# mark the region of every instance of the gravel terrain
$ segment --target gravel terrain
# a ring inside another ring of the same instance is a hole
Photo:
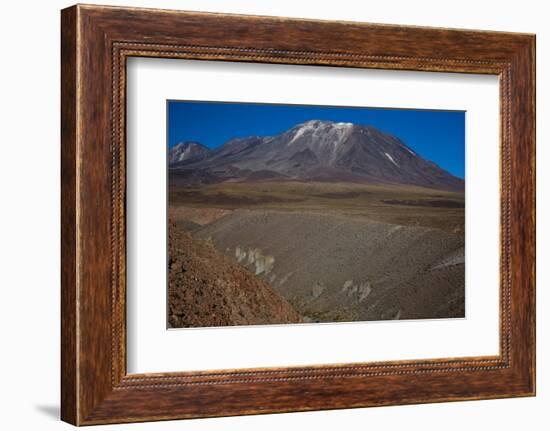
[[[195,230],[194,236],[211,241],[217,249],[234,262],[271,285],[272,289],[290,302],[306,322],[440,318],[464,317],[464,237],[433,228],[399,225],[335,215],[304,212],[290,212],[271,210],[237,210]]]

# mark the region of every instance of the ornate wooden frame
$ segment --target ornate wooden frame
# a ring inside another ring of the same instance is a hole
[[[61,419],[77,425],[374,406],[535,395],[535,35],[261,17],[79,5],[62,10],[62,95],[62,342]],[[493,357],[471,357],[430,360],[258,369],[127,375],[125,362],[125,66],[128,56],[138,56],[233,61],[492,74],[500,76],[501,136],[501,305],[500,355]]]

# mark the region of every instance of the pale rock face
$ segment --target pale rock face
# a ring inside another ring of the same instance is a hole
[[[270,273],[274,268],[275,260],[273,256],[263,254],[262,250],[255,248],[249,248],[247,252],[245,247],[237,246],[235,249],[235,258],[237,262],[254,269],[255,275],[265,274],[266,275]]]
[[[325,288],[322,283],[319,283],[319,282],[315,284],[312,289],[312,294],[313,298],[317,298],[321,296],[325,289]]]

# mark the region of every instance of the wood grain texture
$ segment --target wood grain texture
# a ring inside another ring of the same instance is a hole
[[[62,257],[61,276],[62,289],[61,294],[61,312],[62,316],[61,337],[61,416],[63,420],[72,423],[77,422],[78,399],[77,390],[77,325],[76,238],[76,103],[77,97],[76,68],[77,60],[76,37],[77,31],[76,8],[68,9],[62,16],[61,29],[61,206],[61,253]]]
[[[320,21],[93,6],[76,6],[62,11],[62,407],[62,420],[78,425],[198,417],[328,409],[533,395],[535,390],[535,282],[534,85],[535,39],[533,35]],[[125,192],[125,137],[126,59],[130,56],[140,56],[210,60],[495,74],[500,76],[501,90],[501,345],[498,357],[441,358],[431,360],[280,368],[127,375],[125,363]]]

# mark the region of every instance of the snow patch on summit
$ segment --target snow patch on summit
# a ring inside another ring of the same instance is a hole
[[[290,145],[308,132],[312,132],[315,138],[327,133],[336,133],[340,141],[343,136],[348,131],[353,127],[353,123],[345,122],[341,122],[337,123],[329,121],[315,120],[311,120],[301,124],[298,128],[297,127],[292,139],[287,143]]]
[[[288,145],[290,145],[299,138],[307,132],[315,129],[313,122],[309,122],[304,124],[296,131],[291,141],[289,141]]]
[[[407,151],[413,155],[417,156],[416,155],[416,153],[406,146],[402,144],[400,144],[402,147],[403,148]]]

